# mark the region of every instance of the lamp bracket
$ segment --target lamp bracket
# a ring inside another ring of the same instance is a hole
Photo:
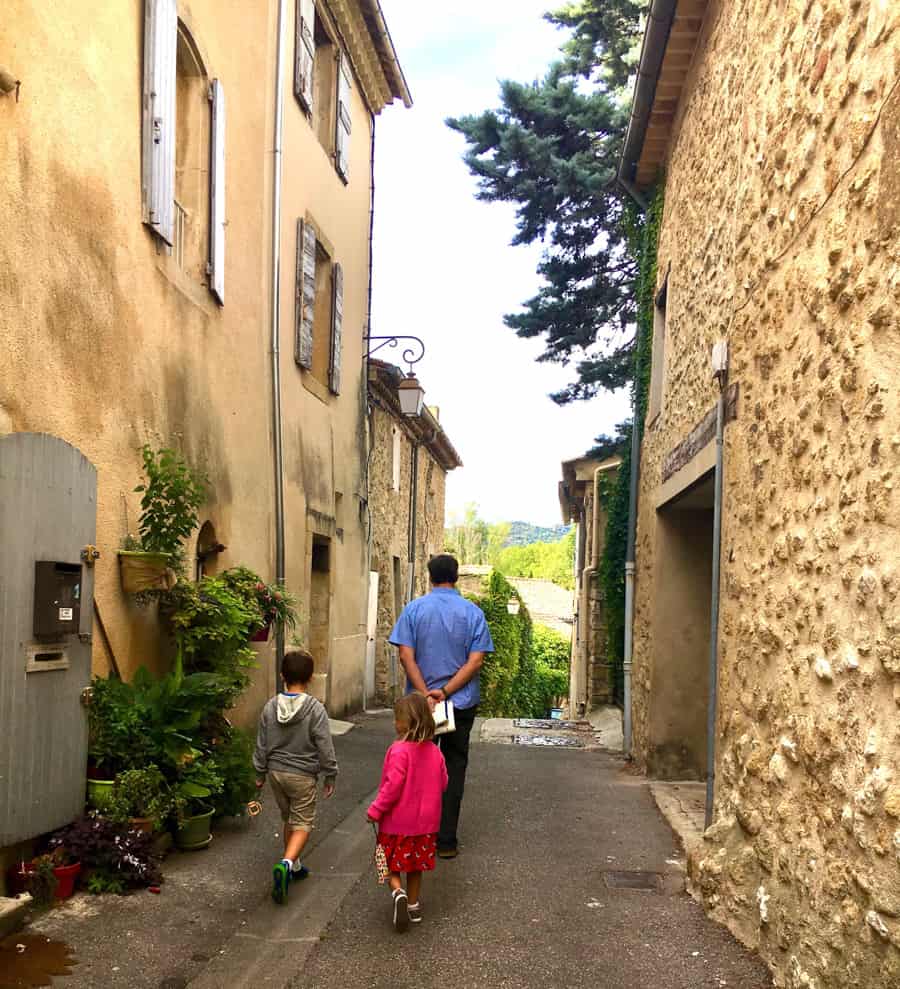
[[[424,357],[425,349],[424,343],[419,337],[411,335],[373,336],[367,334],[364,338],[366,346],[365,359],[368,359],[384,347],[396,348],[400,341],[412,341],[412,343],[403,350],[402,361],[408,365],[409,373],[412,374],[412,366],[420,361]],[[378,342],[376,346],[371,346],[374,341]]]

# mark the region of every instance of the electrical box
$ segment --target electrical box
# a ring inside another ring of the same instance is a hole
[[[82,565],[55,561],[36,561],[35,566],[34,611],[34,637],[40,640],[58,640],[63,636],[79,633],[80,623]]]
[[[712,373],[715,378],[728,372],[728,345],[727,340],[720,340],[714,344],[712,351]]]

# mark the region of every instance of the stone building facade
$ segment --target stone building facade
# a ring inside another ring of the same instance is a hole
[[[315,648],[319,672],[315,687],[335,715],[362,705],[368,553],[364,506],[367,455],[364,360],[370,274],[371,138],[376,115],[394,100],[411,101],[376,0],[263,0],[223,6],[210,0],[140,0],[79,6],[13,1],[0,17],[0,66],[21,83],[19,93],[0,93],[0,204],[5,234],[0,243],[0,433],[50,433],[79,449],[98,470],[95,600],[106,634],[93,636],[93,670],[106,675],[114,659],[126,678],[142,663],[157,671],[167,663],[167,646],[153,608],[139,609],[121,590],[115,554],[138,524],[141,445],[174,446],[210,477],[210,500],[202,512],[208,543],[225,547],[206,569],[246,564],[271,581],[275,575],[275,461],[273,453],[273,223],[280,224],[280,385],[287,587],[299,598],[304,618],[300,632]],[[272,645],[260,648],[260,665],[239,717],[249,722],[276,684]],[[283,102],[281,213],[275,217],[273,161],[277,89]],[[276,87],[279,6],[284,9],[282,78]],[[4,644],[2,663],[20,661]]]
[[[413,598],[428,592],[427,561],[443,549],[446,474],[463,464],[439,422],[436,409],[424,408],[421,417],[409,418],[402,416],[396,389],[403,372],[391,365],[374,359],[369,362],[369,420],[372,446],[369,470],[369,506],[371,553],[368,677],[367,704],[389,705],[403,692],[405,680],[397,658],[397,651],[387,640],[402,608]]]
[[[900,454],[900,6],[894,0],[681,1],[656,4],[642,52],[642,74],[656,84],[649,105],[637,99],[622,171],[644,194],[663,173],[665,201],[659,244],[653,375],[640,467],[634,647],[634,756],[653,775],[701,778],[705,772],[713,530],[711,419],[717,396],[709,359],[714,342],[725,339],[730,349],[730,387],[724,449],[714,820],[691,870],[707,908],[762,954],[781,985],[797,989],[884,989],[900,985],[900,754],[897,729],[900,698],[900,505],[895,494]]]
[[[577,528],[575,557],[573,561],[575,579],[569,699],[570,717],[580,717],[589,713],[592,708],[610,703],[614,698],[614,676],[608,657],[606,617],[598,575],[605,542],[607,515],[598,496],[602,477],[613,480],[620,462],[618,457],[603,459],[586,456],[563,462],[558,491],[563,523],[575,522]]]

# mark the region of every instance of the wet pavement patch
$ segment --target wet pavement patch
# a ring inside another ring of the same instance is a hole
[[[11,935],[0,941],[0,989],[33,989],[52,986],[53,976],[71,975],[73,966],[77,963],[68,945],[63,942],[55,941],[43,936],[19,933]]]
[[[585,743],[580,739],[562,735],[538,735],[521,734],[513,736],[513,744],[528,746],[535,746],[583,748]]]
[[[640,871],[623,871],[611,870],[604,873],[604,881],[607,887],[613,889],[628,889],[650,891],[659,891],[659,874],[654,872]]]
[[[591,731],[591,726],[589,722],[583,722],[567,721],[552,719],[538,719],[521,718],[513,720],[513,724],[515,728],[534,729],[545,731],[550,730],[587,731]]]

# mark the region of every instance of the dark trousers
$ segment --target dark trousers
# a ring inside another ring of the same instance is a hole
[[[457,830],[468,762],[470,736],[477,711],[477,705],[470,708],[455,710],[455,731],[438,736],[436,740],[444,756],[448,773],[448,786],[443,796],[441,822],[437,843],[439,849],[455,849],[458,843]]]

